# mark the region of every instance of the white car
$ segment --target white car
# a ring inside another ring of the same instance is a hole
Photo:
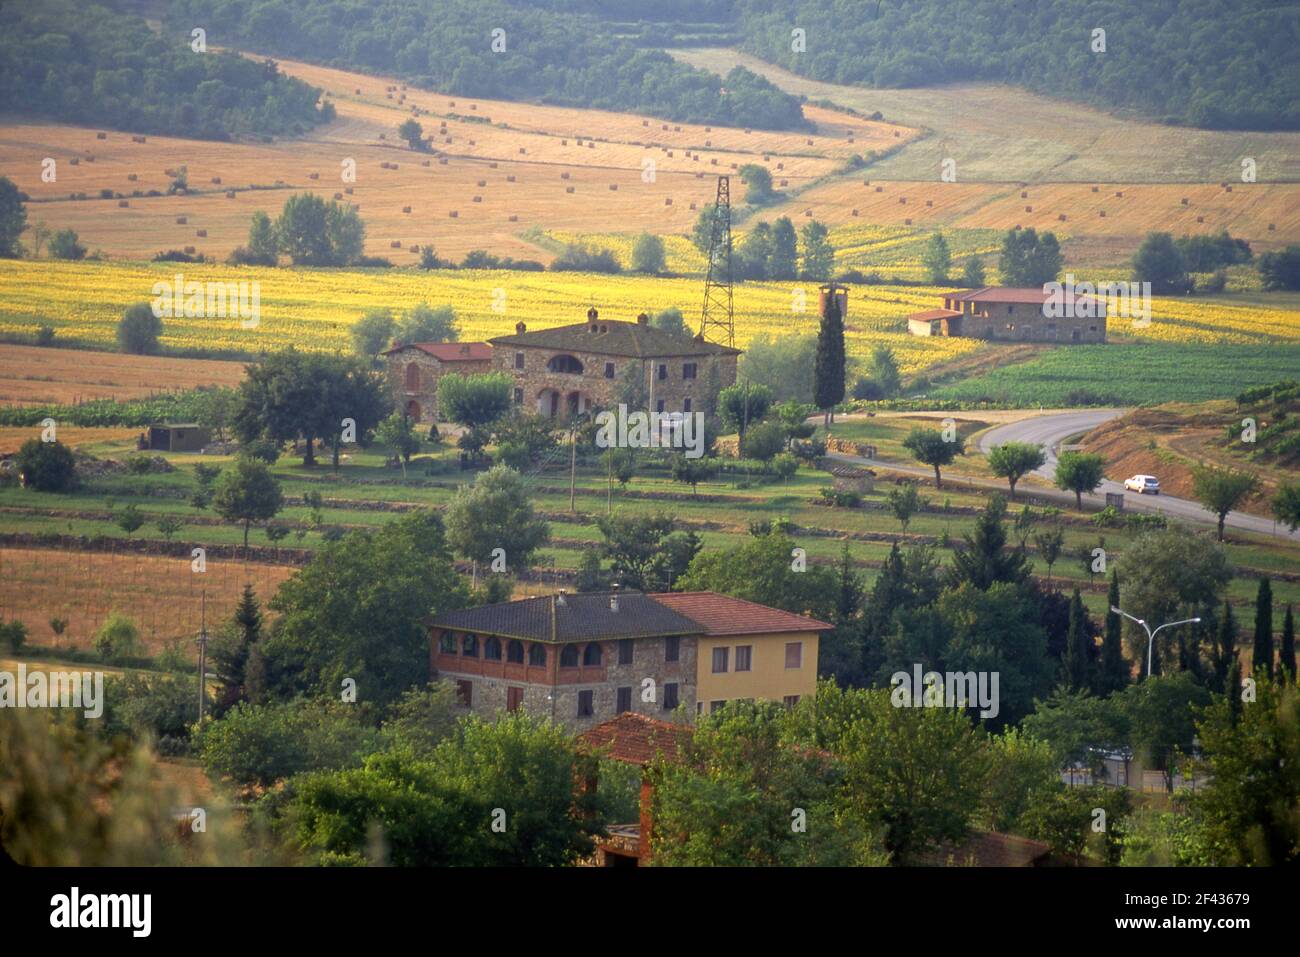
[[[1160,487],[1158,480],[1153,476],[1139,474],[1126,479],[1124,483],[1124,488],[1139,494],[1147,493],[1159,495]]]

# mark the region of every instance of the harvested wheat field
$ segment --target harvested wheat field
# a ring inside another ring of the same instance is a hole
[[[151,555],[132,552],[100,552],[0,547],[0,618],[22,620],[29,630],[29,643],[40,646],[90,649],[95,632],[115,609],[133,620],[141,632],[145,654],[157,654],[169,640],[183,639],[182,650],[195,655],[192,639],[200,628],[202,597],[206,590],[208,623],[210,631],[231,615],[247,582],[252,584],[264,606],[280,583],[294,573],[293,567],[251,562],[208,560],[206,573],[193,573],[189,558]],[[54,617],[68,620],[63,636],[56,635],[49,622]]]
[[[554,254],[523,239],[529,229],[685,232],[716,192],[716,176],[752,162],[766,167],[790,189],[832,173],[852,155],[906,144],[917,131],[815,107],[806,110],[820,128],[809,134],[672,124],[628,114],[451,97],[401,88],[395,81],[283,61],[281,68],[325,89],[339,117],[307,140],[270,143],[220,143],[161,136],[140,137],[83,127],[23,123],[0,125],[0,171],[31,196],[29,223],[76,230],[85,245],[113,257],[146,258],[170,248],[223,258],[247,237],[250,216],[259,209],[274,215],[291,193],[309,191],[355,205],[367,226],[366,253],[404,265],[418,261],[420,247],[431,243],[440,255],[458,259],[472,249],[547,262]],[[397,138],[396,127],[414,115],[423,126],[428,149],[416,151]],[[42,161],[56,160],[54,181],[42,180]],[[183,166],[187,188],[179,193],[171,189]],[[355,178],[344,178],[344,163],[354,164]]]
[[[243,379],[244,363],[216,360],[184,359],[5,344],[0,349],[0,406],[73,405],[99,399],[126,400],[143,398],[163,392],[184,391],[201,386],[234,387]],[[59,437],[67,443],[72,430]]]
[[[1263,249],[1300,241],[1300,184],[1142,184],[1138,185],[1066,184],[955,183],[877,180],[867,177],[839,180],[811,188],[793,201],[773,209],[772,215],[787,214],[797,222],[808,215],[831,224],[859,222],[927,227],[974,228],[1005,230],[1017,225],[1056,232],[1060,236],[1139,237],[1153,230],[1184,234],[1215,234],[1225,229]]]

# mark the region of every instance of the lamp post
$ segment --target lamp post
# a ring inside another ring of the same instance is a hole
[[[1110,610],[1141,625],[1148,635],[1148,653],[1147,660],[1148,664],[1147,677],[1152,675],[1152,661],[1153,641],[1156,634],[1162,629],[1182,624],[1193,623],[1198,623],[1202,620],[1198,617],[1170,622],[1159,625],[1153,631],[1147,624],[1145,620],[1132,616],[1116,606],[1111,606]]]

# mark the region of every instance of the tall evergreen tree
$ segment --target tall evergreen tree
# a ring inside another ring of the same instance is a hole
[[[251,584],[246,584],[240,601],[224,632],[212,643],[210,654],[212,669],[219,681],[217,700],[218,710],[225,710],[240,701],[250,700],[248,691],[250,658],[262,636],[263,618],[258,600]]]
[[[1266,675],[1272,676],[1273,670],[1272,600],[1270,579],[1261,576],[1256,601],[1254,639],[1252,662],[1252,670],[1263,669]]]
[[[1083,625],[1083,607],[1079,589],[1075,588],[1070,602],[1065,664],[1068,683],[1072,691],[1081,691],[1089,689],[1091,685],[1089,673],[1089,658],[1087,646],[1088,637]]]
[[[1108,594],[1108,608],[1105,620],[1102,653],[1102,677],[1103,691],[1107,694],[1122,690],[1128,683],[1131,675],[1129,667],[1123,656],[1122,637],[1122,617],[1109,609],[1119,607],[1120,595],[1117,569],[1112,569],[1110,584]]]
[[[1297,673],[1297,666],[1295,644],[1295,631],[1292,607],[1288,604],[1285,611],[1281,641],[1279,665],[1278,666],[1279,675],[1284,676],[1284,681],[1289,682],[1294,681]]]
[[[953,554],[950,578],[954,586],[967,582],[984,591],[997,582],[1022,583],[1028,578],[1031,567],[1024,553],[1018,550],[1010,551],[1006,549],[1007,537],[1003,522],[1006,509],[1006,498],[995,493],[977,519],[973,531],[964,535],[964,545]]]
[[[1211,665],[1213,676],[1212,683],[1215,690],[1222,692],[1229,689],[1229,673],[1236,658],[1237,625],[1230,604],[1225,600],[1222,613],[1218,618]]]
[[[814,371],[814,404],[824,412],[824,422],[828,425],[833,422],[833,408],[844,399],[845,391],[845,355],[844,332],[842,316],[834,293],[829,296],[820,325],[816,351]]]

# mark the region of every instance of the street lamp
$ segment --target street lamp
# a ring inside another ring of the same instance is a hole
[[[1144,619],[1140,619],[1125,612],[1115,606],[1110,606],[1111,612],[1118,614],[1133,621],[1142,626],[1148,635],[1148,669],[1147,676],[1150,677],[1152,673],[1152,653],[1154,636],[1162,629],[1182,624],[1193,623],[1198,623],[1202,620],[1198,617],[1165,623],[1160,625],[1153,630],[1149,627]]]

